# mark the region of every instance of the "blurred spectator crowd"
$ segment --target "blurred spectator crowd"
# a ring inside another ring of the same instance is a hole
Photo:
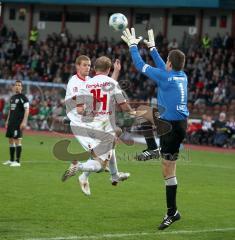
[[[143,75],[137,72],[131,60],[128,48],[122,41],[117,42],[113,39],[102,39],[98,40],[91,37],[73,36],[67,31],[60,34],[53,33],[46,38],[45,41],[40,40],[40,35],[37,42],[31,42],[27,46],[24,39],[20,39],[13,28],[9,28],[3,25],[0,30],[0,79],[14,79],[36,81],[62,83],[67,83],[69,78],[75,73],[75,61],[76,57],[82,54],[89,55],[93,64],[97,57],[104,55],[110,57],[113,61],[117,58],[121,59],[122,67],[119,79],[119,83],[130,99],[137,99],[141,101],[155,102],[156,87],[152,81]],[[192,36],[185,32],[180,43],[175,39],[166,39],[159,31],[155,39],[158,50],[165,61],[169,50],[176,48],[182,49],[186,55],[186,60],[185,71],[188,76],[188,82],[189,90],[188,94],[191,117],[200,118],[203,114],[207,114],[212,119],[216,119],[221,112],[225,112],[228,119],[233,118],[235,110],[235,47],[234,40],[227,32],[223,37],[218,33],[213,39],[206,33],[201,39],[196,35]],[[33,122],[32,128],[41,129],[50,129],[55,123],[52,116],[55,114],[62,117],[65,112],[62,100],[64,92],[58,89],[46,90],[43,98],[40,92],[34,89],[32,92],[30,117]],[[146,47],[140,44],[140,53],[145,61],[154,66],[153,62]],[[0,119],[7,107],[6,100],[1,93],[0,108]],[[43,119],[47,119],[51,118],[49,126]],[[1,90],[4,96],[5,91]],[[93,74],[93,68],[90,73]]]
[[[226,113],[222,112],[219,114],[219,118],[214,121],[210,115],[204,114],[203,113],[201,121],[196,121],[189,123],[188,127],[187,142],[193,144],[204,145],[215,146],[220,147],[235,148],[235,121],[233,116],[230,116],[227,120]]]
[[[44,87],[43,88],[31,86],[29,90],[29,94],[27,94],[30,104],[28,124],[27,128],[37,130],[64,131],[68,131],[68,126],[64,126],[62,123],[64,118],[66,114],[66,108],[64,102],[65,89],[52,88],[48,88]],[[12,86],[8,85],[0,89],[1,98],[0,101],[0,127],[3,127],[5,123],[9,109],[10,105],[10,98],[12,94]]]

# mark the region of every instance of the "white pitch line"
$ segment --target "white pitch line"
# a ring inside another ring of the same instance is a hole
[[[110,234],[94,235],[72,236],[62,237],[42,238],[33,238],[23,239],[26,240],[80,240],[87,239],[96,240],[106,238],[111,238],[109,239],[116,238],[120,238],[137,236],[154,235],[158,236],[161,235],[171,235],[190,234],[206,233],[217,232],[226,232],[235,231],[235,227],[233,228],[223,228],[219,229],[219,228],[216,229],[188,230],[171,231],[167,232],[168,231],[162,232],[154,232],[130,233],[123,233],[117,234],[119,233]]]

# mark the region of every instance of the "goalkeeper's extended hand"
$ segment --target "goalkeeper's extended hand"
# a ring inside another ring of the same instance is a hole
[[[148,38],[150,39],[146,40],[148,39],[144,39],[144,42],[150,50],[151,48],[155,47],[155,43],[153,29],[149,29],[151,30],[148,30]]]
[[[140,37],[136,38],[135,29],[133,28],[131,28],[131,33],[130,30],[128,28],[127,29],[123,31],[123,35],[120,37],[122,38],[124,42],[126,42],[129,47],[133,46],[134,45],[139,45],[137,44],[141,41],[142,37]]]

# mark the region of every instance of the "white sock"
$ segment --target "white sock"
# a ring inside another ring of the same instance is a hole
[[[82,178],[87,180],[88,179],[90,174],[92,173],[90,172],[84,172],[79,176],[82,176]]]
[[[88,160],[87,162],[81,163],[79,161],[78,166],[78,170],[85,172],[98,172],[102,170],[102,166],[100,162],[95,160]]]
[[[172,177],[165,179],[165,185],[168,186],[177,185],[177,180],[176,176],[172,176]]]
[[[116,155],[115,150],[116,149],[112,150],[112,154],[111,158],[109,162],[110,173],[112,176],[117,174],[118,172],[117,164],[116,159]]]

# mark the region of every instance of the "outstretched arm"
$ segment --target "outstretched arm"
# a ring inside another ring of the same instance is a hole
[[[127,102],[125,102],[119,105],[122,111],[125,112],[126,112],[135,117],[142,117],[147,120],[154,124],[153,118],[152,115],[152,109],[149,107],[145,105],[140,105],[137,109],[133,109]]]
[[[150,49],[150,54],[152,58],[154,61],[155,65],[159,68],[164,70],[166,69],[166,65],[164,61],[163,60],[155,47],[154,47]]]
[[[159,85],[160,84],[162,79],[168,77],[167,71],[165,69],[155,68],[152,67],[144,62],[141,57],[138,51],[137,44],[139,43],[140,39],[140,38],[137,39],[135,35],[135,30],[133,27],[131,30],[131,33],[129,29],[126,29],[121,37],[125,43],[126,42],[128,44],[132,59],[137,70],[141,72],[146,75],[156,83]]]
[[[148,31],[148,35],[149,39],[147,41],[145,38],[144,42],[150,50],[150,52],[151,56],[154,61],[154,62],[158,69],[159,68],[165,70],[166,68],[165,63],[159,54],[155,46],[154,34],[152,29],[151,29],[149,30]]]
[[[152,67],[144,62],[141,57],[138,51],[138,50],[137,46],[131,46],[130,49],[131,56],[134,64],[138,71],[142,72],[144,74],[154,81],[154,82],[158,84],[158,85],[161,84],[161,80],[164,78],[167,73],[166,71],[161,69]]]

